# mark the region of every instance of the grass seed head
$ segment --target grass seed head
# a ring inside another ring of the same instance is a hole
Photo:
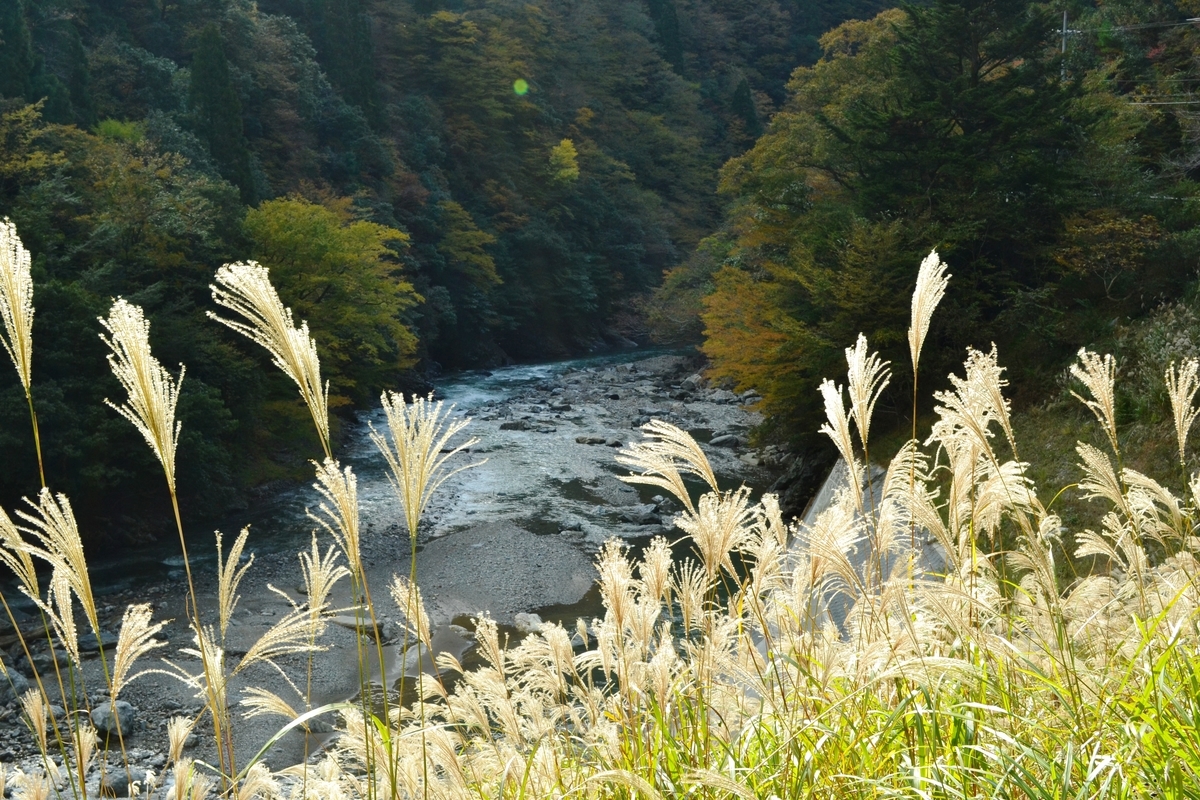
[[[0,223],[0,320],[3,324],[3,333],[0,340],[13,363],[26,394],[30,391],[32,365],[32,332],[34,313],[30,254],[19,239],[15,225],[5,217]]]
[[[21,708],[27,724],[33,733],[40,750],[44,755],[47,751],[48,739],[48,733],[47,720],[48,708],[44,697],[39,689],[34,688],[27,691],[20,699]]]
[[[652,420],[641,427],[644,440],[630,444],[618,453],[616,460],[621,465],[637,470],[637,474],[619,477],[624,482],[655,486],[669,491],[688,511],[695,511],[695,506],[682,477],[688,473],[701,478],[713,492],[719,491],[716,477],[706,456],[692,437],[680,428],[660,420]]]
[[[168,763],[177,764],[182,758],[182,752],[188,737],[192,731],[194,720],[186,717],[177,716],[171,718],[167,724],[168,746]]]
[[[111,677],[110,698],[115,703],[121,690],[144,672],[133,673],[133,668],[137,660],[157,648],[165,646],[165,642],[158,641],[154,637],[165,627],[166,622],[152,622],[152,606],[147,603],[130,605],[126,608],[118,641]]]
[[[4,510],[0,507],[0,560],[12,570],[24,592],[33,597],[40,596],[39,580],[30,552],[16,525]]]
[[[316,522],[333,537],[345,555],[352,571],[357,577],[363,574],[360,543],[360,520],[357,496],[357,479],[351,467],[342,468],[336,460],[328,458],[321,464],[315,464],[317,483],[313,485],[325,500],[319,507],[320,516],[308,511],[309,518]]]
[[[865,449],[869,440],[869,430],[875,407],[880,395],[890,382],[890,372],[887,368],[890,362],[882,361],[877,353],[869,353],[866,337],[860,333],[855,346],[845,350],[848,369],[848,384],[852,415],[859,433],[861,443]]]
[[[224,638],[240,597],[237,593],[240,582],[253,563],[254,555],[250,555],[245,564],[240,564],[241,556],[248,539],[249,527],[241,530],[227,558],[223,557],[222,546],[222,535],[220,531],[215,532],[217,555],[218,610],[220,635]]]
[[[291,309],[284,306],[270,281],[268,269],[254,261],[227,264],[218,269],[214,284],[210,286],[215,302],[239,315],[242,320],[231,320],[208,311],[208,316],[250,339],[267,350],[276,366],[295,382],[309,410],[327,458],[331,455],[328,409],[328,383],[322,383],[316,343],[310,335],[306,320],[296,327]]]
[[[941,261],[936,250],[932,250],[920,265],[916,285],[911,302],[911,322],[908,334],[910,352],[914,373],[917,372],[921,350],[929,330],[932,315],[944,296],[951,275],[946,273],[947,265]]]
[[[1178,452],[1181,464],[1186,463],[1186,446],[1191,427],[1200,411],[1194,404],[1196,394],[1200,387],[1200,361],[1189,359],[1179,366],[1172,362],[1164,375],[1172,410],[1177,439]]]
[[[94,633],[98,636],[100,627],[82,542],[69,500],[64,494],[53,495],[47,488],[39,493],[37,503],[25,498],[33,512],[17,511],[18,517],[28,524],[20,529],[31,534],[41,546],[32,544],[26,545],[28,552],[50,564],[56,576],[75,593]]]
[[[181,424],[174,419],[185,370],[181,364],[179,378],[175,380],[152,354],[149,341],[149,323],[140,307],[118,298],[111,307],[108,317],[99,320],[109,335],[101,334],[101,338],[112,352],[108,356],[110,367],[127,393],[126,402],[119,406],[106,399],[106,403],[131,423],[143,436],[162,465],[172,492],[175,488],[175,458]]]
[[[371,429],[371,439],[384,457],[389,467],[389,480],[402,507],[410,537],[415,538],[420,518],[431,496],[443,482],[456,473],[486,463],[481,461],[449,469],[447,463],[451,457],[467,450],[480,440],[474,437],[452,446],[451,440],[469,424],[470,418],[452,419],[453,406],[444,409],[443,402],[433,402],[432,394],[425,398],[413,395],[409,404],[400,393],[386,392],[380,397],[391,438]]]
[[[1113,356],[1109,354],[1101,356],[1082,347],[1078,352],[1078,361],[1070,367],[1070,373],[1084,384],[1091,396],[1091,400],[1073,392],[1071,393],[1089,408],[1097,418],[1108,437],[1115,453],[1120,452],[1117,436],[1115,389],[1116,365]]]

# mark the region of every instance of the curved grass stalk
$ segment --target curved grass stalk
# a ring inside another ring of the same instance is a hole
[[[175,457],[181,426],[175,415],[185,368],[181,365],[179,377],[175,380],[152,354],[149,341],[149,323],[140,307],[119,298],[112,304],[108,317],[99,319],[108,334],[100,337],[111,351],[108,357],[110,367],[126,392],[126,400],[121,406],[106,400],[107,404],[133,425],[142,435],[162,467],[169,491],[187,579],[192,625],[198,633],[203,630],[176,490]],[[226,771],[226,756],[230,761],[230,773],[233,759],[232,734],[228,729],[226,709],[217,706],[218,696],[209,695],[222,771]],[[205,686],[214,687],[214,665],[208,663],[208,651],[202,647],[200,653],[206,676]]]

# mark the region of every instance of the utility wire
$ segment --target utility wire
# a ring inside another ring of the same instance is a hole
[[[1200,17],[1196,18],[1189,18],[1180,22],[1157,22],[1137,24],[1122,26],[1110,26],[1082,29],[1068,29],[1066,33],[1071,34],[1106,31],[1116,31],[1137,30],[1158,28],[1182,27],[1200,23]]]

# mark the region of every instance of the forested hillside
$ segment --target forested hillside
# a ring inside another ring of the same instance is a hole
[[[937,388],[969,344],[986,351],[996,342],[1018,398],[1043,399],[1080,346],[1104,343],[1122,321],[1193,292],[1200,256],[1200,202],[1199,31],[1195,4],[1130,2],[1076,5],[1039,5],[1017,0],[939,0],[844,24],[823,36],[820,61],[794,71],[782,109],[753,148],[724,165],[719,188],[730,210],[724,226],[668,277],[655,309],[663,336],[703,336],[716,373],[759,391],[779,430],[794,439],[813,436],[821,418],[817,382],[844,369],[842,351],[861,330],[897,365],[907,363],[908,300],[921,258],[936,247],[955,277],[931,339],[943,362],[926,361],[921,388]],[[881,401],[880,425],[908,426],[914,377],[897,366],[891,392]],[[1166,415],[1165,392],[1133,403]]]
[[[618,337],[632,297],[649,290],[721,222],[716,173],[723,162],[750,147],[785,94],[790,71],[818,56],[817,36],[845,18],[875,14],[878,0],[521,0],[0,0],[0,214],[12,218],[35,260],[37,355],[33,381],[52,486],[69,492],[83,515],[115,532],[136,537],[147,499],[136,491],[148,460],[129,429],[101,401],[117,389],[107,371],[96,319],[118,295],[146,307],[163,362],[189,366],[181,403],[185,508],[223,509],[246,486],[284,474],[317,451],[293,423],[296,411],[257,354],[203,317],[214,270],[226,261],[254,258],[269,266],[285,301],[310,323],[325,357],[335,407],[368,402],[383,386],[414,388],[430,370],[577,353]],[[0,500],[8,504],[32,489],[25,397],[14,381],[0,381]]]

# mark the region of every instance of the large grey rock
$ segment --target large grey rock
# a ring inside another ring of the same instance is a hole
[[[803,527],[812,526],[821,514],[833,506],[844,492],[852,498],[857,493],[860,499],[851,501],[856,509],[860,507],[868,517],[877,517],[883,494],[883,486],[887,471],[876,465],[869,465],[864,476],[856,482],[844,460],[839,459],[808,507],[801,522]],[[907,558],[907,536],[895,550],[881,555],[873,552],[870,542],[866,537],[859,539],[846,554],[848,560],[860,577],[866,580],[868,563],[874,575],[890,575],[895,567]],[[945,568],[945,555],[938,544],[929,537],[923,529],[918,529],[913,539],[916,546],[914,561],[919,574],[937,573]],[[813,606],[814,619],[818,620],[824,617],[844,631],[845,622],[854,601],[843,592],[830,592]],[[792,548],[801,547],[802,538],[793,542]],[[855,517],[861,521],[860,512],[854,511]]]
[[[101,781],[100,788],[101,795],[112,797],[130,797],[130,779],[143,787],[146,776],[146,771],[138,767],[131,767],[127,770],[123,767],[115,767],[106,771]]]
[[[709,443],[713,447],[735,448],[742,446],[744,442],[741,437],[734,434],[723,434],[712,438]]]
[[[361,618],[357,618],[353,615],[336,615],[329,620],[334,624],[352,630],[357,630],[361,624],[364,635],[386,642],[395,638],[397,634],[396,627],[390,620],[380,620],[377,631],[372,625],[369,616],[364,614]]]
[[[540,632],[544,624],[539,615],[532,613],[518,613],[514,615],[514,625],[520,633],[535,633]]]
[[[135,721],[135,710],[128,702],[119,700],[115,704],[115,714],[112,701],[106,701],[95,708],[91,713],[92,722],[99,733],[106,734],[116,734],[118,721],[121,732],[125,734],[132,732]]]
[[[643,504],[631,506],[621,508],[619,516],[622,520],[636,524],[642,525],[661,524],[663,519],[656,513],[657,509],[654,504]]]
[[[118,636],[106,631],[102,631],[98,640],[94,633],[89,633],[79,636],[78,643],[80,651],[86,653],[97,652],[102,645],[106,651],[111,652],[116,646],[118,642]]]
[[[9,668],[6,676],[0,677],[0,704],[6,704],[21,697],[30,687],[29,681],[18,670]]]

